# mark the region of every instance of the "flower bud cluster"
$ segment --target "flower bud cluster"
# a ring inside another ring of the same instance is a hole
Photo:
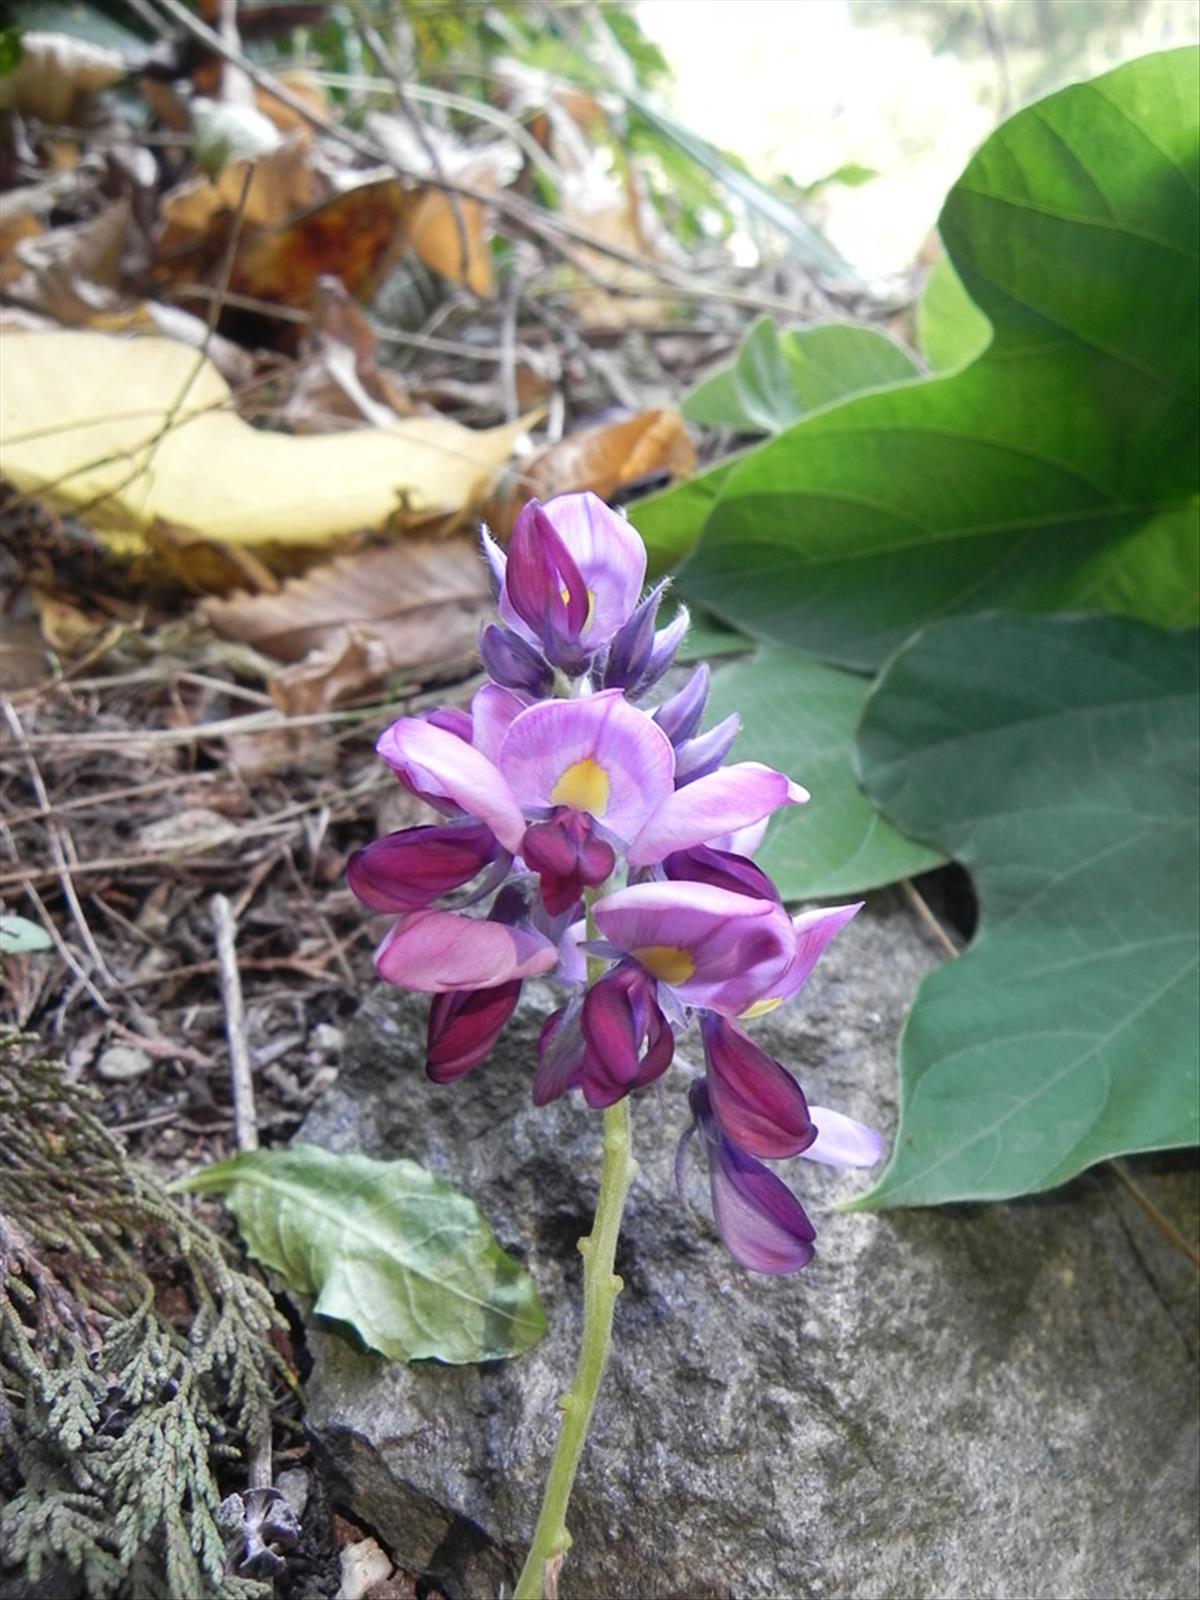
[[[754,1043],[741,1025],[789,1000],[802,987],[823,949],[859,908],[857,904],[788,915],[771,880],[751,859],[773,812],[809,799],[787,776],[755,762],[724,764],[740,728],[736,714],[701,733],[710,671],[698,665],[679,689],[652,709],[644,705],[675,659],[689,624],[685,607],[659,626],[665,583],[644,594],[645,546],[629,522],[588,493],[525,506],[505,553],[485,530],[482,545],[496,588],[499,620],[483,627],[479,649],[489,678],[466,710],[448,708],[395,722],[378,740],[377,751],[403,785],[441,814],[442,822],[389,834],[354,854],[347,881],[364,905],[397,918],[376,953],[377,972],[388,983],[432,994],[426,1068],[433,1081],[449,1083],[484,1061],[515,1009],[524,979],[543,974],[561,983],[567,996],[543,1027],[531,1093],[539,1105],[575,1089],[591,1107],[607,1107],[666,1072],[681,1032],[697,1021],[707,1070],[689,1089],[693,1122],[680,1147],[679,1174],[693,1132],[706,1152],[716,1225],[735,1259],[758,1272],[792,1272],[812,1258],[814,1231],[798,1200],[763,1161],[800,1156],[837,1165],[873,1165],[881,1151],[878,1135],[839,1113],[810,1106],[792,1074]],[[589,986],[587,956],[602,971]]]

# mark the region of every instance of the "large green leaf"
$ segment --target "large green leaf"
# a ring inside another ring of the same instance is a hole
[[[1169,626],[1197,619],[1196,546],[1198,322],[1197,51],[1190,48],[1144,57],[1090,83],[1072,86],[1017,114],[988,139],[952,191],[940,220],[942,238],[970,297],[993,325],[993,340],[976,362],[950,376],[872,393],[811,416],[745,457],[724,482],[699,547],[680,578],[685,593],[745,630],[852,666],[876,666],[916,625],[959,610],[1110,609]]]
[[[928,275],[916,309],[916,336],[921,353],[933,371],[940,372],[964,366],[978,357],[991,339],[991,327],[987,319],[972,302],[948,257],[940,255]]]
[[[743,716],[743,730],[735,750],[737,760],[756,760],[784,771],[808,788],[813,798],[807,805],[777,813],[757,858],[787,900],[814,899],[855,894],[937,866],[945,859],[939,850],[906,837],[876,813],[859,788],[851,764],[854,733],[870,684],[867,678],[825,666],[781,646],[767,646],[753,660],[721,667],[714,674],[708,716],[715,722],[735,710]]]
[[[194,1192],[224,1194],[251,1255],[281,1273],[295,1291],[316,1295],[315,1311],[353,1326],[368,1346],[395,1360],[435,1358],[448,1363],[471,1363],[515,1355],[535,1344],[545,1331],[545,1318],[530,1276],[499,1248],[474,1202],[409,1160],[380,1161],[356,1154],[336,1154],[308,1144],[244,1153],[191,1175],[178,1186]]]
[[[911,354],[887,335],[873,328],[837,322],[779,334],[770,318],[762,317],[751,326],[734,362],[705,379],[686,396],[680,409],[687,420],[746,433],[775,434],[809,413],[859,393],[914,379],[920,374]]]
[[[865,709],[858,744],[863,782],[889,819],[961,860],[972,873],[981,909],[978,933],[966,953],[935,971],[923,982],[901,1038],[901,1121],[892,1160],[864,1207],[1004,1197],[1052,1187],[1112,1154],[1184,1146],[1197,1140],[1200,1108],[1196,916],[1198,897],[1197,813],[1200,741],[1197,634],[1166,634],[1118,619],[1055,620],[994,616],[946,621],[917,636],[886,668]]]

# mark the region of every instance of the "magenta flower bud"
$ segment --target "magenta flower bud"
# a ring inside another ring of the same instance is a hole
[[[706,662],[695,668],[687,682],[678,692],[660,705],[653,713],[653,718],[664,731],[673,746],[677,747],[693,737],[698,727],[706,704],[710,681],[710,670]]]
[[[676,748],[675,784],[677,789],[711,774],[720,767],[740,733],[741,725],[739,713],[733,712],[705,734],[687,740]]]
[[[693,1083],[689,1096],[694,1115],[703,1135],[708,1162],[714,1220],[725,1247],[740,1265],[763,1274],[782,1275],[800,1270],[813,1258],[815,1231],[804,1210],[785,1184],[753,1157],[740,1150],[721,1134],[713,1116],[705,1083]]]
[[[527,830],[520,850],[526,864],[539,875],[543,904],[552,917],[574,908],[580,899],[584,888],[603,884],[615,869],[615,853],[610,845],[595,837],[593,820],[588,814],[559,806],[548,822],[533,824]]]
[[[539,1059],[532,1086],[532,1100],[537,1105],[547,1104],[580,1084],[586,1047],[581,1026],[582,1000],[575,999],[553,1013],[543,1025],[538,1042]]]
[[[455,1081],[486,1058],[515,1009],[522,987],[521,980],[513,980],[492,988],[454,991],[435,994],[430,1007],[427,1040],[427,1074],[432,1081],[443,1084]]]
[[[498,855],[499,846],[491,830],[481,823],[468,823],[415,827],[390,833],[352,854],[347,867],[347,882],[354,895],[372,910],[403,913],[428,906],[443,895],[467,883]]]
[[[612,641],[603,676],[604,687],[636,691],[649,665],[655,641],[655,622],[662,597],[667,585],[664,579],[638,605],[629,619],[618,631]]]
[[[700,1025],[708,1072],[708,1086],[711,1108],[721,1132],[741,1150],[765,1159],[782,1159],[800,1154],[815,1142],[817,1132],[800,1086],[787,1070],[730,1023],[712,1012],[702,1013]]]
[[[680,604],[676,615],[668,625],[656,633],[653,646],[643,675],[637,689],[638,696],[643,696],[652,690],[672,664],[690,625],[690,614],[686,606]]]
[[[493,681],[504,688],[537,698],[546,696],[553,687],[553,671],[549,664],[530,644],[514,631],[497,624],[491,624],[482,631],[480,639],[480,653],[486,670]]]
[[[586,1046],[580,1082],[586,1102],[595,1109],[613,1105],[628,1093],[655,1080],[666,1070],[673,1056],[674,1035],[655,998],[655,983],[636,967],[621,965],[610,971],[586,992],[580,1021]]]
[[[781,903],[779,892],[771,879],[747,857],[706,845],[699,845],[667,856],[661,865],[668,880],[703,883],[759,899]]]

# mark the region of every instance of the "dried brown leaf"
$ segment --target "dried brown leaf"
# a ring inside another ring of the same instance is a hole
[[[21,35],[21,57],[14,68],[0,77],[0,108],[58,124],[67,122],[78,100],[125,77],[126,67],[119,52],[64,34],[28,32]]]

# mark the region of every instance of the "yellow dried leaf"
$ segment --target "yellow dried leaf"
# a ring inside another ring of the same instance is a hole
[[[490,296],[493,290],[493,276],[485,228],[484,210],[479,202],[461,196],[456,199],[466,246],[465,264],[460,234],[455,218],[453,202],[445,193],[427,188],[421,196],[409,223],[408,240],[410,247],[424,265],[450,281],[463,283],[474,293],[482,297]]]
[[[118,81],[126,75],[126,65],[118,52],[66,34],[31,32],[21,35],[21,56],[15,68],[0,77],[0,109],[14,111],[55,124],[67,122],[77,99]]]
[[[213,364],[181,344],[159,338],[125,339],[85,331],[0,335],[0,361],[6,378],[0,392],[0,470],[19,490],[36,494],[56,508],[73,508],[97,528],[140,534],[157,518],[220,543],[270,546],[321,545],[357,529],[387,527],[397,529],[462,520],[476,507],[532,418],[478,432],[441,417],[409,418],[390,428],[363,428],[333,435],[301,438],[255,430],[237,415],[228,386]]]

